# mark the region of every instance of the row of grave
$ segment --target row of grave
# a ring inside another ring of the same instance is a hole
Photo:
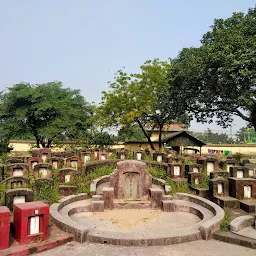
[[[67,183],[74,182],[76,179],[77,169],[81,167],[87,168],[81,163],[85,162],[85,155],[98,160],[106,160],[109,156],[109,152],[84,152],[84,160],[76,156],[64,158],[58,157],[51,157],[51,149],[39,149],[32,152],[33,156],[26,159],[27,164],[22,163],[26,158],[14,158],[10,160],[11,164],[7,166],[7,173],[8,178],[5,179],[6,192],[5,199],[5,205],[12,209],[13,203],[28,201],[33,201],[33,193],[38,193],[42,182],[48,182],[51,187],[53,185],[52,174],[52,167],[61,168],[59,171],[59,183]],[[155,160],[159,162],[168,161],[167,176],[172,179],[181,180],[187,177],[190,185],[200,185],[203,179],[203,172],[209,173],[213,172],[215,176],[213,177],[221,180],[225,177],[230,176],[234,178],[239,178],[241,184],[241,179],[243,179],[244,186],[243,197],[241,188],[229,189],[233,192],[229,193],[232,197],[241,199],[244,198],[255,198],[255,179],[253,179],[256,170],[255,165],[249,163],[245,163],[246,167],[238,166],[241,164],[233,159],[229,159],[220,161],[215,158],[201,158],[197,159],[197,164],[185,165],[185,173],[182,169],[182,164],[178,163],[172,163],[174,158],[167,158],[167,154],[158,152],[153,154]],[[62,195],[76,194],[77,186],[70,186],[60,185],[59,189]],[[220,182],[217,186],[219,196],[227,195],[227,186],[223,186],[225,182]],[[34,191],[28,189],[28,173],[32,173],[35,179]],[[135,157],[139,160],[143,160],[143,152],[135,152]],[[125,157],[121,159],[125,159],[129,156],[127,152],[120,152]],[[232,171],[231,176],[229,171],[233,168],[238,171]],[[62,169],[64,161],[67,167]],[[13,162],[18,160],[21,163],[13,163]],[[222,172],[218,171],[220,167],[223,171]],[[244,180],[249,178],[254,180]],[[42,163],[46,161],[49,163]],[[237,186],[236,182],[233,182]]]
[[[219,205],[224,208],[240,208],[248,212],[256,213],[256,164],[251,163],[248,161],[244,161],[244,165],[242,165],[234,159],[228,159],[219,162],[219,160],[214,158],[209,158],[203,159],[198,159],[198,164],[185,165],[185,175],[188,179],[188,182],[195,191],[200,195],[210,199]],[[209,185],[207,189],[200,189],[200,184],[204,181],[205,173],[210,174]],[[218,170],[220,166],[222,170]]]

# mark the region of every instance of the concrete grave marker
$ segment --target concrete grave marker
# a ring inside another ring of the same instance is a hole
[[[66,174],[65,177],[65,183],[66,183],[70,182],[71,175],[70,174]]]
[[[25,196],[14,196],[13,199],[13,205],[16,204],[21,203],[25,203]]]
[[[214,170],[214,163],[212,162],[207,162],[207,173],[213,172]]]
[[[34,216],[36,217],[30,217],[30,235],[38,234],[39,232],[39,216]]]
[[[179,176],[180,174],[180,166],[174,166],[174,176]]]
[[[199,168],[197,167],[193,167],[193,169],[192,169],[194,173],[199,173]]]
[[[243,171],[239,171],[238,169],[237,174],[237,178],[243,178]]]
[[[246,185],[245,187],[244,185],[244,198],[248,198],[247,199],[251,198],[251,186]]]
[[[162,162],[162,155],[157,155],[157,160],[158,162]]]
[[[222,183],[218,183],[218,194],[223,194],[223,190],[224,192],[223,188],[223,184]]]
[[[13,176],[23,176],[23,169],[18,168],[14,168],[16,169],[13,169]]]

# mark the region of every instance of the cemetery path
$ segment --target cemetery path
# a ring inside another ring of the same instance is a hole
[[[83,243],[71,242],[61,246],[41,253],[38,253],[35,255],[42,256],[50,255],[55,256],[78,256],[82,255],[99,256],[159,256],[217,256],[240,256],[244,255],[249,256],[256,256],[256,250],[251,249],[214,240],[199,240],[195,241],[187,243],[164,246],[136,247],[132,247],[118,246],[108,245],[89,243]]]

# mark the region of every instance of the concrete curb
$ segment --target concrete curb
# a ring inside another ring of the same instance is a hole
[[[237,232],[246,227],[253,226],[253,225],[255,221],[255,217],[247,215],[243,216],[241,216],[236,218],[230,222],[230,231],[233,232]]]
[[[202,238],[205,240],[211,239],[213,237],[213,233],[219,230],[220,228],[220,223],[224,218],[224,210],[220,207],[214,203],[208,200],[194,195],[182,193],[178,193],[173,197],[182,200],[184,200],[198,204],[201,206],[206,208],[211,211],[214,215],[214,217],[201,224],[200,228],[199,228],[202,234]]]
[[[256,249],[256,240],[251,238],[247,238],[243,236],[238,235],[231,232],[223,232],[219,231],[215,233],[214,232],[213,237],[216,241],[217,240],[228,243],[242,246],[254,249]]]

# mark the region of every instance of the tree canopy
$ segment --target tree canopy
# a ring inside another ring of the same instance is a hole
[[[167,76],[168,71],[170,67],[170,61],[160,61],[157,59],[147,61],[140,67],[142,72],[135,74],[128,74],[122,70],[118,70],[113,82],[110,82],[110,92],[103,92],[103,96],[102,101],[98,109],[98,114],[101,118],[102,125],[106,127],[110,126],[121,127],[129,127],[135,124],[139,126],[150,145],[152,149],[155,149],[148,133],[148,129],[159,128],[159,149],[162,145],[162,129],[164,124],[177,123],[188,123],[189,121],[184,113],[183,108],[179,105],[175,103],[175,98],[170,99],[168,96],[170,94]]]
[[[186,101],[185,107],[201,122],[212,122],[214,116],[217,117],[217,123],[224,127],[229,126],[235,115],[240,117],[256,129],[256,42],[255,38],[256,34],[256,8],[249,10],[247,14],[241,13],[234,13],[229,19],[215,19],[214,23],[210,31],[205,34],[201,40],[202,44],[199,48],[184,48],[173,62],[169,74],[171,90],[174,94],[183,92],[179,101]]]
[[[89,126],[89,118],[93,113],[94,107],[83,99],[79,90],[72,90],[69,88],[63,88],[62,83],[60,82],[50,82],[41,84],[34,85],[27,83],[22,83],[16,84],[9,88],[7,92],[2,92],[0,106],[0,115],[2,135],[7,138],[28,138],[35,137],[37,144],[37,146],[50,147],[53,140],[61,140],[78,138],[80,135],[84,134]]]

